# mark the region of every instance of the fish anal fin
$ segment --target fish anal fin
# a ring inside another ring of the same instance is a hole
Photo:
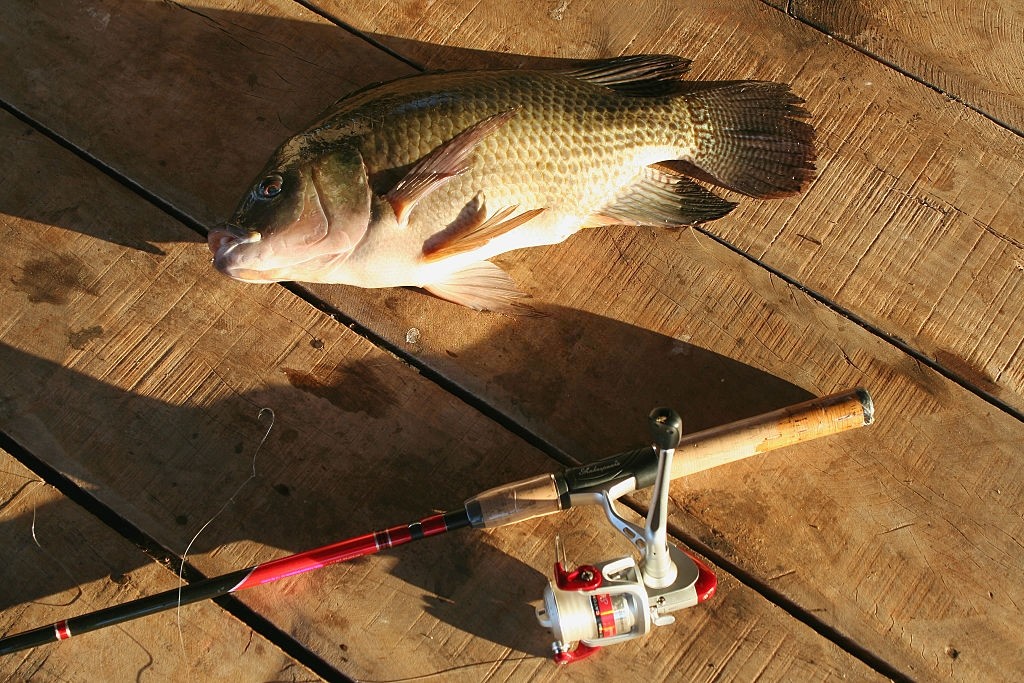
[[[588,61],[564,72],[566,75],[603,86],[629,96],[672,96],[686,91],[687,87],[685,82],[681,80],[691,64],[690,60],[672,55],[636,55],[631,56]]]
[[[656,164],[661,168],[675,174],[688,176],[694,179],[719,187],[730,189],[715,177],[702,169],[691,162],[684,160],[666,160]]]
[[[481,202],[474,209],[472,203],[461,211],[459,217],[452,225],[428,239],[423,245],[423,257],[425,261],[432,262],[477,249],[485,245],[490,241],[520,226],[543,212],[544,208],[528,210],[516,215],[512,215],[519,207],[514,205],[502,208],[488,218]]]
[[[587,226],[609,223],[670,227],[699,224],[722,217],[734,208],[735,203],[723,199],[688,178],[656,165],[645,168],[640,179],[620,193],[614,202],[588,221]]]
[[[423,287],[427,291],[443,299],[466,306],[475,310],[485,310],[507,315],[536,317],[542,314],[523,301],[529,296],[518,289],[508,274],[495,264],[485,261],[481,261],[451,275],[444,281],[430,284]]]
[[[452,178],[468,170],[470,156],[477,144],[508,122],[516,113],[518,109],[511,109],[488,117],[467,128],[449,140],[435,148],[412,166],[406,174],[385,196],[401,225],[406,225],[409,214],[418,201],[441,186]]]

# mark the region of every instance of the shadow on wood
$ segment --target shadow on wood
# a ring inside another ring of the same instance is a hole
[[[204,247],[178,248],[170,243],[204,239],[165,220],[141,223],[138,197],[95,174],[48,180],[42,172],[34,183],[10,183],[0,191],[0,211],[39,224],[18,237],[19,254],[11,256],[10,301],[30,311],[0,345],[0,430],[178,555],[206,521],[216,517],[189,552],[203,567],[225,563],[215,550],[247,539],[268,547],[243,551],[257,561],[324,543],[461,505],[465,496],[557,466],[384,353],[368,353],[346,330],[332,330],[333,342],[356,350],[304,357],[275,348],[263,358],[260,337],[294,334],[303,304],[230,284],[208,267]],[[335,99],[364,84],[410,73],[413,69],[329,24],[155,3],[126,3],[98,30],[87,21],[68,28],[37,23],[32,38],[60,65],[81,58],[106,74],[75,109],[61,106],[39,122],[94,152],[110,168],[202,224],[222,220],[272,150]],[[532,321],[529,335],[507,321],[464,312],[491,329],[455,351],[445,345],[455,334],[432,336],[431,361],[441,375],[481,383],[466,390],[583,462],[647,442],[646,414],[657,403],[677,408],[689,432],[804,400],[809,392],[768,373],[681,340],[585,311],[542,305],[547,317]],[[382,570],[401,579],[429,613],[463,630],[522,651],[535,651],[547,642],[525,602],[537,599],[547,578],[517,557],[467,532],[334,571],[332,605],[368,599]],[[26,578],[0,585],[0,608],[38,600],[73,601],[75,587],[88,581],[121,581],[135,566],[57,567],[31,544],[33,520],[23,515],[0,523],[0,539],[22,550],[8,575]],[[521,66],[536,59],[440,47],[446,66]],[[466,434],[459,422],[418,424],[436,403],[450,403],[468,425],[489,424],[495,434]],[[289,579],[284,587],[254,591],[265,606],[324,583]],[[277,424],[253,466],[253,452],[263,431],[255,417],[262,406],[275,409]],[[47,546],[46,522],[61,511],[43,508],[33,514],[41,546]],[[44,98],[72,91],[57,68]],[[49,229],[49,225],[139,251],[135,254]],[[16,107],[25,91],[0,85]],[[198,67],[195,55],[232,69]],[[295,57],[313,50],[316,63]],[[51,167],[74,169],[61,157]],[[120,296],[137,284],[129,303]],[[240,39],[225,40],[224,25]],[[146,73],[118,68],[133,63]]]
[[[24,448],[71,478],[128,521],[148,531],[179,556],[194,532],[216,514],[216,520],[199,536],[189,554],[194,557],[242,539],[293,552],[428,514],[433,509],[456,509],[465,498],[488,487],[541,472],[513,462],[507,475],[495,464],[508,454],[486,452],[487,434],[463,452],[445,452],[461,440],[457,424],[432,442],[408,443],[416,415],[404,412],[380,374],[395,368],[357,361],[301,374],[284,368],[282,383],[209,404],[197,397],[180,406],[128,391],[0,343],[1,428]],[[544,415],[553,410],[579,410],[581,433],[573,436],[593,447],[573,454],[586,462],[647,441],[645,415],[652,406],[616,405],[616,397],[637,395],[622,384],[645,383],[662,402],[678,406],[691,431],[803,400],[810,394],[786,382],[722,356],[636,327],[578,311],[553,309],[542,324],[589,333],[632,352],[599,368],[578,368],[604,400],[580,405],[574,377],[547,377],[544,368],[529,363],[536,350],[524,349],[524,365],[497,381],[518,398],[520,410]],[[396,561],[390,573],[426,591],[421,597],[428,612],[467,631],[524,651],[540,647],[527,601],[538,599],[546,579],[521,561],[465,532],[390,553]],[[19,518],[3,521],[0,533],[6,547],[24,549],[10,561],[10,575],[20,577],[0,587],[0,608],[60,595],[89,580],[120,580],[135,567],[109,566],[104,576],[52,565],[30,542],[33,519]],[[256,418],[259,407],[273,407],[278,422],[254,464],[251,457],[263,429]],[[34,516],[41,528],[60,510],[39,509]],[[494,352],[486,343],[463,353],[469,358]],[[345,435],[372,430],[375,444]],[[483,605],[501,605],[505,618],[499,620]],[[46,533],[38,533],[39,543],[46,548]],[[232,502],[218,513],[243,481]]]

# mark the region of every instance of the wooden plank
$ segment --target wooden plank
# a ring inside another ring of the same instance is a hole
[[[963,676],[991,674],[1018,665],[1019,635],[1003,626],[1019,620],[1020,584],[1002,570],[1019,563],[1019,474],[1012,455],[1021,438],[1020,425],[732,254],[692,234],[620,230],[584,234],[564,246],[512,255],[503,262],[545,302],[549,319],[517,322],[479,316],[403,291],[367,293],[339,288],[319,290],[346,311],[566,450],[595,457],[626,440],[627,414],[643,415],[653,402],[680,405],[694,429],[788,397],[866,383],[879,397],[881,422],[869,438],[847,440],[694,480],[695,491],[676,491],[679,524],[872,651],[914,676],[941,676],[953,665]],[[988,148],[991,175],[958,177],[950,192],[980,212],[980,182],[998,199],[986,209],[991,219],[1017,215],[1011,172],[1017,151],[969,113],[954,124],[949,108],[924,93],[917,111],[905,103],[922,93],[879,67],[771,14],[750,31],[755,5],[695,7],[686,17],[631,8],[640,29],[614,8],[579,5],[554,32],[524,28],[540,54],[601,54],[658,49],[699,56],[702,76],[754,76],[796,81],[800,92],[823,92],[826,137],[840,173],[824,187],[855,205],[845,180],[876,167],[901,178],[900,159],[867,133],[878,128],[912,137],[948,119],[942,151],[962,134],[965,148]],[[341,16],[362,28],[437,52],[436,65],[488,60],[492,50],[526,51],[515,36],[500,28],[501,10],[485,3],[438,28],[437,38],[419,30],[431,15],[402,31],[391,15],[370,17],[379,23],[360,25],[354,7]],[[719,226],[732,230],[770,220],[754,237],[764,243],[827,217],[836,220],[841,209],[821,200],[808,217],[809,198],[786,203],[752,203]],[[194,155],[167,162],[190,173],[170,174],[152,189],[164,195],[169,185],[194,184],[197,196],[210,193],[210,177],[194,178]],[[994,325],[978,343],[998,346],[1012,337],[1020,318],[1007,297],[1005,335]],[[882,275],[878,293],[890,307],[872,316],[893,315],[892,306],[908,304],[909,289],[892,292]],[[819,271],[848,257],[849,245],[828,243],[818,258]],[[913,212],[897,212],[881,227],[914,235]],[[94,96],[85,116],[126,116]],[[37,98],[32,108],[44,122],[54,116],[52,100]],[[803,63],[781,63],[779,45],[809,58]],[[970,346],[963,332],[946,331],[951,349]],[[880,275],[862,269],[853,280],[868,288]],[[891,107],[902,127],[870,118]],[[954,575],[961,602],[935,602],[948,593]],[[209,205],[193,199],[194,215],[216,215]],[[233,16],[203,9],[226,27]],[[416,345],[405,342],[409,329],[421,331]],[[235,61],[248,65],[253,57],[242,51]],[[110,135],[97,123],[89,136]],[[962,579],[965,565],[983,569]],[[805,563],[835,572],[824,577]],[[939,307],[936,315],[965,316]],[[317,93],[320,74],[307,83]],[[838,80],[845,72],[864,80]],[[848,142],[842,129],[859,133]],[[974,159],[966,170],[986,165]],[[948,491],[951,479],[964,487]]]
[[[1017,188],[1024,171],[1024,141],[931,92],[755,3],[706,7],[676,17],[674,7],[650,0],[638,26],[630,9],[579,4],[567,8],[559,22],[541,13],[529,18],[528,39],[514,44],[494,22],[506,5],[476,4],[471,16],[459,18],[456,4],[422,14],[414,7],[380,16],[367,9],[325,7],[431,67],[446,68],[525,61],[491,56],[495,50],[579,56],[672,49],[695,58],[695,76],[714,78],[756,77],[789,81],[809,99],[820,133],[822,175],[803,198],[782,202],[747,202],[728,219],[711,224],[712,231],[915,347],[958,376],[1020,410],[1024,409],[1024,363],[1021,283],[1024,201]],[[31,104],[41,120],[105,153],[103,158],[204,222],[220,221],[271,148],[333,98],[357,84],[409,72],[395,62],[353,70],[340,48],[359,44],[342,31],[334,40],[329,27],[301,9],[278,8],[268,15],[204,7],[201,16],[160,5],[118,6],[100,33],[84,20],[72,28],[83,55],[116,46],[137,63],[156,65],[147,77],[145,125],[123,106],[126,96],[139,97],[131,72],[104,79],[104,85],[83,89],[90,76],[68,68],[46,69],[67,59],[59,21],[30,46],[21,32],[8,38],[21,73],[36,73],[62,85],[41,93],[15,94],[12,102]],[[183,45],[210,46],[211,57],[226,61],[215,78],[191,79]],[[176,36],[173,48],[140,36],[156,22]],[[779,41],[787,41],[798,60],[780,58]],[[19,68],[7,74],[8,90],[18,90]],[[153,126],[154,138],[128,132],[141,125]],[[237,31],[227,46],[218,27]],[[281,73],[288,78],[267,83],[260,75]],[[197,106],[209,125],[195,126]],[[750,36],[739,27],[765,24]],[[240,121],[240,101],[250,113]],[[19,25],[16,13],[6,25]],[[189,136],[167,133],[189,129]]]
[[[65,2],[4,3],[2,10],[4,56],[16,61],[0,85],[0,97],[13,106],[29,110],[40,122],[102,157],[107,164],[126,173],[143,186],[158,189],[163,199],[204,221],[223,220],[265,156],[285,136],[307,125],[317,112],[345,92],[375,80],[393,78],[408,73],[406,66],[388,57],[359,60],[352,55],[369,54],[367,44],[287,0],[264,2],[187,3],[108,0],[70,7]],[[229,121],[242,138],[225,135],[220,125]],[[86,68],[73,78],[84,78],[74,87],[66,79],[78,66]],[[44,102],[61,106],[47,111],[36,105]]]
[[[459,505],[464,498],[485,488],[555,469],[552,462],[407,367],[279,287],[252,288],[211,274],[205,247],[191,242],[190,232],[73,156],[6,116],[0,118],[0,168],[19,170],[0,183],[0,240],[0,391],[0,429],[178,554],[210,519],[188,557],[207,576],[296,551]],[[559,532],[578,561],[612,558],[627,550],[593,509],[487,532],[464,532],[238,594],[241,599],[337,669],[360,680],[438,675],[465,680],[493,678],[604,680],[623,675],[653,680],[682,677],[878,680],[872,670],[724,573],[714,603],[679,615],[678,626],[660,629],[645,642],[613,648],[565,672],[546,659],[549,638],[536,623],[529,602],[540,598]],[[43,592],[18,583],[18,597],[25,602],[105,580],[107,569],[75,564]],[[138,225],[163,236],[151,253],[118,244]],[[245,678],[250,663],[237,656],[196,677]],[[262,406],[276,411],[276,424],[261,454],[252,455],[263,431],[255,416]],[[635,417],[635,439],[645,440],[644,415]],[[182,623],[187,644],[196,628],[188,617]],[[183,658],[173,650],[153,652],[155,657]],[[40,177],[49,179],[45,193],[34,192]],[[40,506],[41,519],[55,513]]]
[[[38,478],[5,451],[0,449],[0,541],[4,549],[4,581],[0,586],[0,633],[8,634],[54,622],[78,612],[96,609],[176,586],[177,577]],[[183,607],[179,613],[137,621],[47,648],[40,648],[0,658],[0,676],[9,681],[48,680],[73,681],[127,681],[153,677],[160,680],[210,679],[308,681],[317,676],[211,602]]]
[[[652,394],[699,401],[758,385],[717,368],[701,376],[682,362],[674,373],[671,343],[637,344],[635,328],[744,361],[758,370],[821,394],[856,382],[868,385],[879,399],[880,426],[851,444],[816,446],[784,463],[748,463],[692,482],[702,493],[676,492],[681,525],[911,676],[991,676],[1023,667],[1021,637],[1008,624],[1019,622],[1024,585],[1002,569],[1021,563],[1019,516],[1004,504],[1007,489],[1020,502],[1020,470],[1014,455],[1024,436],[1020,422],[1000,413],[724,249],[692,235],[627,230],[583,235],[555,250],[511,255],[503,262],[544,301],[557,301],[578,310],[550,307],[551,320],[479,324],[465,316],[411,302],[393,317],[389,312],[407,300],[388,296],[358,312],[376,329],[402,329],[410,321],[420,330],[419,353],[509,410],[532,429],[576,453],[614,437],[617,410]],[[824,154],[822,176],[805,198],[788,205],[751,203],[711,229],[836,299],[879,326],[923,344],[930,322],[944,348],[1005,349],[995,375],[1001,382],[1017,372],[1024,319],[1018,295],[1019,230],[1022,147],[1018,138],[771,13],[752,30],[748,11],[714,5],[665,22],[666,6],[652,3],[650,12],[574,4],[575,20],[562,28],[545,30],[545,17],[532,14],[514,35],[501,30],[496,4],[476,3],[461,15],[448,4],[443,14],[388,13],[389,23],[364,21],[359,9],[329,5],[344,21],[419,48],[412,55],[434,69],[485,57],[489,50],[559,54],[549,43],[560,39],[562,51],[600,43],[604,52],[666,50],[695,57],[706,77],[752,76],[794,81],[798,92],[815,93]],[[927,199],[937,191],[953,205],[941,227],[923,225],[914,187]],[[871,191],[861,209],[855,200],[861,179],[879,169],[902,191]],[[835,236],[811,260],[800,235],[825,223]],[[869,248],[852,251],[842,229],[866,224],[874,226]],[[459,345],[488,350],[446,359],[452,329],[459,329]],[[978,210],[1006,218],[996,235],[969,213]],[[952,166],[957,178],[947,192],[929,177]],[[889,245],[917,241],[931,249],[905,253]],[[852,96],[878,87],[866,112]],[[982,275],[982,263],[1007,279],[1004,287]],[[926,141],[902,151],[894,142],[919,135]],[[994,384],[961,367],[958,372],[988,389]],[[654,394],[679,375],[688,386]],[[807,57],[793,64],[780,64],[779,53]],[[509,373],[543,356],[544,367]],[[649,18],[637,30],[622,14]],[[587,414],[572,411],[579,396],[586,396]],[[751,236],[740,231],[752,225],[767,226]],[[837,276],[851,255],[857,266]],[[998,575],[1009,577],[998,589],[989,580]],[[807,565],[829,567],[826,577]]]
[[[788,81],[807,98],[820,133],[821,175],[804,196],[783,202],[746,202],[730,216],[708,226],[717,235],[907,343],[970,384],[1020,411],[1024,409],[1023,220],[1024,140],[755,1],[683,7],[649,0],[636,9],[580,2],[554,14],[514,10],[526,23],[513,35],[502,26],[506,3],[475,3],[470,14],[449,2],[425,12],[417,3],[398,4],[395,12],[378,13],[364,6],[322,4],[347,22],[435,69],[530,62],[506,52],[579,57],[668,49],[695,58],[694,76],[708,78],[750,77]],[[33,24],[33,34],[15,30],[3,37],[11,52],[11,69],[0,75],[3,96],[90,150],[207,225],[222,220],[274,146],[336,97],[358,85],[411,72],[398,62],[352,59],[362,43],[304,10],[282,2],[247,11],[210,2],[193,13],[169,4],[112,3],[95,5],[98,20],[41,4],[6,4],[5,27]],[[147,67],[145,74],[108,67],[109,53]],[[197,49],[222,65],[215,69],[189,61]],[[28,88],[22,74],[48,84]],[[151,26],[160,26],[167,45],[155,38]],[[141,121],[127,100],[148,111]],[[354,292],[354,307],[368,305]]]
[[[808,101],[818,133],[820,175],[803,196],[783,202],[744,202],[730,216],[707,225],[711,232],[833,301],[888,334],[904,341],[971,385],[1024,412],[1024,191],[1024,139],[757,2],[675,3],[651,0],[638,4],[572,2],[548,12],[506,10],[505,2],[446,3],[420,12],[418,2],[398,3],[403,10],[379,14],[368,7],[326,0],[319,4],[341,19],[433,70],[535,62],[503,53],[582,57],[668,51],[694,59],[693,77],[713,79],[752,78],[787,82]],[[502,22],[507,11],[523,19],[511,33]]]
[[[954,2],[893,0],[858,3],[823,2],[819,0],[795,0],[787,4],[774,0],[763,0],[826,32],[936,87],[1021,133],[1024,129],[1024,85],[1016,76],[1024,67],[1024,10],[1013,0],[992,0],[968,10]]]
[[[378,305],[361,311],[375,328],[398,334],[412,325],[421,332],[414,350],[420,359],[463,383],[540,435],[572,453],[590,455],[606,444],[620,445],[629,420],[651,403],[675,405],[694,428],[739,415],[743,407],[806,387],[818,395],[861,383],[875,393],[879,422],[870,430],[696,476],[673,489],[677,525],[779,590],[808,611],[913,677],[939,677],[952,666],[965,677],[998,677],[1000,671],[1024,666],[1018,623],[1024,584],[1008,567],[1024,562],[1018,508],[1024,498],[1017,450],[1024,437],[1022,424],[832,313],[803,294],[703,237],[624,231],[575,239],[560,257],[529,252],[503,261],[518,278],[532,272],[551,276],[539,295],[563,297],[580,308],[543,307],[548,318],[510,323],[447,308],[443,302],[423,303],[410,296],[381,295]],[[592,284],[572,281],[574,267],[619,252],[628,269],[609,268],[595,298]],[[700,291],[699,299],[679,294]],[[330,299],[330,288],[316,290]]]

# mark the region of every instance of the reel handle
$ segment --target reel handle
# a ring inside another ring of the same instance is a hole
[[[675,450],[678,446],[682,437],[682,419],[672,408],[661,407],[653,410],[649,416],[650,431],[655,445],[660,451]]]

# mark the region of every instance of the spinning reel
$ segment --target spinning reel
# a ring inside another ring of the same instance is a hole
[[[624,519],[617,512],[613,502],[634,489],[633,483],[612,476],[610,483],[568,494],[571,505],[596,504],[601,506],[609,523],[629,540],[640,554],[640,562],[629,556],[567,570],[564,552],[560,539],[556,538],[556,558],[554,578],[544,590],[543,605],[536,608],[537,620],[556,637],[553,646],[555,662],[569,663],[589,656],[601,647],[644,636],[655,626],[665,626],[676,621],[671,612],[698,604],[714,596],[718,581],[710,569],[696,558],[669,543],[667,539],[668,500],[673,455],[680,442],[682,426],[680,416],[670,409],[660,408],[650,414],[650,425],[658,460],[651,505],[643,528]]]

